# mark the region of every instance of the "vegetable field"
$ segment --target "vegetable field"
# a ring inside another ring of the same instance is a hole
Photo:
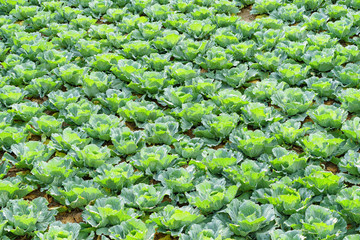
[[[360,240],[360,37],[360,0],[83,0],[0,0],[0,240],[108,240],[112,239],[141,240],[304,240]]]

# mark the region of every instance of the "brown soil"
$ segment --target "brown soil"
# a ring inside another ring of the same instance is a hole
[[[64,212],[57,214],[56,219],[57,220],[62,222],[63,223],[78,223],[83,222],[82,213],[83,212],[78,209],[76,209],[70,212]]]
[[[155,237],[154,235],[154,240],[177,240],[180,238],[176,237],[172,237],[172,236],[161,233],[156,232]]]
[[[338,166],[331,162],[326,162],[325,164],[324,162],[325,168],[326,170],[332,172],[333,174],[337,174],[339,171]]]
[[[250,13],[252,6],[248,6],[242,9],[241,10],[237,15],[241,17],[241,19],[247,22],[251,22],[255,20],[256,17],[257,16]]]

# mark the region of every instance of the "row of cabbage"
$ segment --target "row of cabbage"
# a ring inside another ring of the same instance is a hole
[[[186,1],[118,0],[110,1],[72,0],[66,1],[0,0],[0,58],[1,62],[0,103],[0,143],[4,151],[0,167],[0,234],[5,239],[16,239],[22,235],[37,239],[93,239],[97,235],[104,239],[152,239],[156,232],[178,236],[181,240],[206,239],[360,239],[357,234],[360,221],[359,155],[360,129],[360,82],[359,51],[360,4],[357,0],[327,1],[320,0],[294,1],[265,0],[255,1],[200,0]],[[64,223],[57,221],[60,211],[80,210],[83,221],[79,223]],[[269,14],[250,22],[243,21],[237,14],[244,6],[251,4],[253,14]],[[35,190],[46,192],[53,201],[40,197],[31,201],[22,199]],[[331,163],[337,166],[333,173],[326,168]],[[21,170],[14,176],[10,175],[14,168]]]

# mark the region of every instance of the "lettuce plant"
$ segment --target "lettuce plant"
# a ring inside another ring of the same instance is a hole
[[[284,83],[278,83],[277,79],[272,78],[268,78],[261,81],[257,82],[246,89],[245,90],[244,94],[248,97],[255,100],[260,101],[270,100],[271,96],[276,92],[284,89],[285,85]]]
[[[281,147],[277,147],[272,150],[272,152],[275,158],[271,159],[269,162],[275,170],[279,171],[283,171],[287,173],[295,173],[305,168],[307,164],[307,156],[298,155],[296,152],[287,150],[286,149]]]
[[[39,54],[37,57],[37,58],[40,62],[44,64],[45,67],[49,70],[51,70],[57,67],[62,66],[69,63],[72,57],[73,57],[73,53],[65,51],[59,51],[52,49]]]
[[[111,67],[117,64],[118,60],[123,59],[123,57],[122,56],[115,53],[104,53],[96,55],[95,55],[91,61],[90,60],[90,65],[95,69],[98,71],[108,71],[112,68]]]
[[[26,93],[24,90],[15,86],[10,85],[6,85],[0,88],[0,103],[4,104],[5,106],[9,107],[13,104],[18,103],[25,97]]]
[[[100,42],[96,41],[81,39],[76,43],[75,47],[78,52],[84,57],[89,57],[94,56],[103,52],[103,48]],[[73,19],[72,21],[74,21]]]
[[[203,116],[215,112],[216,107],[214,103],[210,101],[204,101],[200,103],[187,103],[183,104],[181,109],[176,109],[174,110],[176,114],[180,117],[181,117],[181,127],[183,130],[187,130],[191,128],[192,126],[197,125],[201,122]]]
[[[332,22],[328,22],[327,24],[327,28],[331,35],[334,37],[341,39],[347,39],[352,36],[356,34],[357,34],[358,30],[353,28],[352,29],[353,24],[353,20],[350,19],[345,17],[340,18],[342,19]]]
[[[127,9],[125,8],[110,8],[110,10],[109,8],[104,16],[103,14],[103,18],[108,22],[114,23],[115,22],[120,22],[122,19],[127,13]],[[117,5],[118,5],[121,7],[125,7],[119,5],[123,5],[119,3],[121,2],[125,2],[126,5],[127,1],[126,0],[124,1],[117,1]]]
[[[238,44],[239,42],[238,38],[239,39],[240,38],[239,34],[233,33],[231,32],[230,28],[219,28],[215,33],[213,36],[216,43],[217,44],[221,47],[225,48],[226,47],[233,44]]]
[[[341,138],[334,137],[334,136],[325,132],[320,131],[316,131],[305,137],[299,141],[305,152],[316,158],[328,158],[332,156],[336,156],[347,151],[349,146],[348,142]]]
[[[311,106],[316,95],[314,92],[306,91],[304,91],[299,88],[288,88],[282,91],[278,91],[273,94],[271,98],[272,99],[272,103],[278,106],[289,115],[291,116],[300,113],[304,112]]]
[[[196,191],[188,193],[185,193],[190,205],[196,206],[202,213],[207,214],[220,209],[224,206],[232,201],[235,197],[237,193],[238,187],[237,185],[226,186],[226,182],[224,178],[220,179],[212,178],[214,179],[206,179],[200,183],[195,186]]]
[[[132,207],[138,209],[142,211],[148,211],[152,212],[155,211],[162,201],[165,195],[170,195],[170,190],[161,186],[157,186],[149,185],[144,183],[140,183],[135,185],[130,186],[127,188],[123,188],[120,195],[125,201],[125,206]]]
[[[280,229],[275,229],[277,230],[270,231],[269,233],[271,237],[272,240],[279,239],[289,240],[291,239],[296,240],[300,240],[305,239],[305,237],[302,232],[301,230],[294,230],[284,231]]]
[[[171,50],[175,45],[176,47],[177,43],[185,36],[180,35],[177,30],[164,30],[166,31],[162,31],[161,36],[157,36],[152,42],[158,51],[162,51]]]
[[[339,237],[341,238],[346,231],[346,223],[344,219],[335,211],[331,210],[327,208],[315,205],[310,205],[306,210],[304,215],[299,213],[294,214],[284,223],[293,229],[297,229],[302,230],[307,238],[330,239],[335,239]]]
[[[49,225],[49,228],[47,232],[43,233],[40,231],[35,231],[36,237],[33,238],[37,240],[43,239],[47,239],[51,240],[56,239],[75,239],[79,237],[80,229],[81,231],[81,226],[77,223],[63,223],[59,221],[55,221]]]
[[[32,169],[34,164],[37,162],[46,161],[52,156],[55,151],[46,145],[41,142],[37,141],[29,141],[25,143],[20,143],[12,145],[11,148],[12,153],[15,154],[16,158],[8,154],[4,154],[4,158],[9,160],[11,162],[18,168],[23,168]]]
[[[63,121],[62,119],[58,120],[58,119],[52,116],[48,115],[43,115],[39,117],[33,117],[28,124],[28,130],[32,133],[38,135],[42,134],[42,135],[50,137],[52,133],[58,133],[62,132],[62,127]]]
[[[268,203],[272,204],[275,208],[277,210],[281,213],[286,215],[290,215],[301,212],[304,212],[305,210],[311,203],[312,197],[315,195],[312,191],[305,188],[296,189],[289,186],[285,183],[275,183],[270,186],[270,189],[260,189],[255,191],[252,196],[254,198],[258,201],[262,203]]]
[[[213,10],[211,9],[205,8],[203,7],[201,8],[205,13],[207,9],[207,11],[212,18],[212,20],[219,28],[223,28],[232,26],[236,26],[240,19],[235,16],[234,15],[230,16],[225,13],[224,13],[213,15]],[[220,6],[219,1],[217,5],[218,6]],[[235,6],[235,8],[234,11],[236,8]],[[193,12],[194,14],[194,11]]]
[[[167,205],[162,211],[152,213],[150,216],[150,219],[157,224],[159,232],[171,232],[171,236],[176,236],[183,232],[187,228],[194,224],[200,223],[205,220],[204,216],[200,214],[198,210],[189,206],[179,207],[175,207],[171,205]]]
[[[9,14],[13,16],[19,20],[24,20],[26,19],[34,16],[38,10],[38,7],[36,6],[22,6],[16,5],[14,9],[11,10]]]
[[[2,149],[7,149],[11,147],[12,145],[17,144],[21,142],[25,142],[28,136],[28,133],[24,130],[26,129],[22,128],[8,126],[3,129],[0,129],[0,145],[4,148]]]
[[[126,208],[124,199],[117,197],[103,197],[105,198],[100,198],[95,201],[94,205],[90,205],[86,206],[85,210],[82,215],[85,222],[89,224],[93,227],[97,229],[97,232],[108,231],[107,227],[118,225],[122,222],[130,219],[139,217],[139,213],[132,208]]]
[[[309,89],[314,91],[321,97],[333,98],[334,95],[337,91],[340,84],[338,81],[332,79],[326,78],[311,77],[311,78],[306,79],[304,80],[306,83]]]
[[[2,129],[2,130],[8,127],[12,127],[11,126],[13,122],[13,114],[12,114],[8,112],[2,111],[4,112],[0,112],[0,129]]]
[[[64,110],[61,111],[62,115],[64,115],[67,121],[68,120],[69,120],[77,125],[80,125],[86,122],[88,122],[92,114],[96,114],[99,110],[101,106],[95,105],[86,99],[82,99],[76,103],[71,103],[66,106]]]
[[[119,29],[122,33],[129,33],[138,28],[140,27],[138,26],[142,23],[148,22],[148,18],[144,16],[140,16],[137,14],[128,14],[123,17],[121,22],[117,25]],[[149,0],[145,0],[143,1],[147,1]]]
[[[117,152],[123,155],[128,155],[136,153],[137,149],[142,145],[142,141],[144,137],[144,135],[142,131],[132,131],[127,127],[124,127],[120,128],[112,128],[110,137],[113,144]]]
[[[13,83],[17,85],[22,84],[23,82],[27,83],[31,81],[32,79],[37,78],[44,76],[47,72],[47,70],[42,66],[37,66],[34,62],[28,61],[27,62],[14,66],[11,72],[10,76]],[[14,60],[14,63],[18,62]]]
[[[247,127],[234,130],[230,136],[230,141],[235,144],[236,147],[240,150],[247,156],[252,158],[257,157],[264,153],[271,151],[271,149],[275,147],[277,143],[275,137],[270,136],[269,132],[264,132],[260,130],[248,130]]]
[[[174,88],[171,86],[166,87],[162,95],[158,95],[157,98],[160,102],[158,103],[165,105],[165,104],[170,107],[182,107],[182,105],[186,103],[190,103],[193,101],[200,101],[200,100],[202,96],[198,94],[194,86],[190,85],[191,86],[182,86]]]
[[[199,56],[195,59],[195,62],[203,68],[205,69],[214,70],[228,69],[236,65],[237,63],[233,61],[233,59],[232,55],[227,54],[223,48],[219,47],[212,47],[207,51],[205,57]]]
[[[335,46],[338,41],[337,39],[331,37],[328,33],[324,32],[324,33],[313,34],[309,34],[307,40],[310,46],[307,48],[310,50],[316,50],[331,49]]]
[[[175,148],[175,152],[184,158],[190,159],[188,158],[194,158],[194,159],[200,155],[201,153],[201,149],[202,149],[204,145],[204,141],[200,138],[192,138],[185,136],[187,137],[185,137],[178,141],[173,144]]]
[[[276,29],[269,29],[260,31],[254,33],[255,38],[256,38],[259,45],[261,46],[259,50],[269,50],[275,47],[278,43],[284,39],[284,34],[282,30]]]
[[[65,129],[60,133],[55,133],[51,134],[51,138],[52,142],[49,143],[51,146],[60,151],[64,151],[66,152],[74,148],[78,148],[82,149],[83,148],[90,143],[91,139],[87,137],[86,133],[84,131],[78,130],[73,130],[69,127]]]
[[[269,107],[266,105],[262,103],[256,102],[251,102],[240,109],[244,117],[244,122],[258,127],[265,126],[270,123],[276,122],[282,120],[283,116],[273,107]]]
[[[108,108],[113,112],[117,112],[117,110],[121,107],[125,106],[126,102],[128,102],[135,99],[137,97],[132,96],[131,92],[125,88],[120,90],[114,89],[109,89],[104,93],[106,94],[98,94],[101,96],[97,98],[101,103],[101,104]]]
[[[196,181],[196,177],[197,173],[195,168],[194,166],[190,166],[185,169],[186,168],[173,168],[171,167],[161,172],[157,175],[155,176],[156,180],[160,181],[162,184],[164,186],[171,190],[174,193],[183,193],[188,192],[194,189],[195,188],[194,183]]]
[[[301,122],[297,121],[293,119],[290,119],[283,123],[277,122],[276,122],[270,125],[269,128],[271,132],[273,132],[276,138],[279,142],[280,143],[284,142],[288,144],[293,144],[299,139],[305,135],[310,128],[305,126],[301,127]]]
[[[294,30],[291,28],[289,28],[285,30],[285,36],[290,39],[295,40],[295,41],[285,41],[280,42],[277,46],[277,48],[283,51],[291,58],[298,61],[301,61],[301,57],[303,56],[306,51],[308,42],[295,42],[299,38],[300,39],[304,39],[302,38],[306,37],[299,34],[304,33],[304,28],[299,29],[295,28]],[[301,75],[307,74],[309,67],[302,68],[302,66],[300,65],[294,64],[296,65],[290,64],[283,64],[285,65],[289,65],[287,69],[291,68],[295,70],[297,70],[297,74],[295,76],[291,76],[290,73],[281,66],[279,67],[283,69],[282,74],[286,76],[288,78],[284,79],[290,84],[295,84],[303,78],[303,76]]]
[[[326,48],[321,51],[317,50],[311,51],[307,51],[303,57],[304,62],[309,65],[315,70],[322,72],[325,72],[333,69],[334,67],[339,66],[346,62],[346,57],[341,56],[337,56],[334,49],[328,49]]]
[[[145,125],[144,130],[146,137],[146,142],[153,144],[165,144],[170,145],[176,141],[177,134],[179,126],[179,125],[178,121],[177,123],[174,118],[170,116],[165,116],[167,117],[161,117],[155,120],[154,123],[149,123]]]
[[[236,165],[227,167],[223,170],[225,177],[235,183],[240,185],[239,190],[245,192],[249,190],[253,190],[255,189],[268,187],[270,183],[269,177],[270,169],[269,165],[251,160],[244,160],[240,165]]]
[[[322,30],[326,28],[326,23],[329,19],[329,18],[325,13],[321,12],[315,12],[308,16],[304,15],[304,26],[305,26],[307,30],[316,30],[314,31]],[[320,2],[324,0],[308,0],[308,2],[314,1],[313,2],[317,1]],[[297,1],[300,7],[303,6],[303,3],[299,3],[301,2],[298,0]],[[306,6],[305,4],[305,8],[307,8]]]
[[[112,66],[110,70],[114,73],[113,74],[121,80],[128,82],[131,82],[132,78],[137,75],[144,73],[147,68],[138,62],[126,59],[120,59],[117,64],[117,65]]]
[[[93,14],[93,16],[100,16],[106,13],[106,12],[113,4],[114,3],[110,0],[107,0],[103,1],[95,0],[97,1],[93,1],[89,2],[89,7],[91,10]]]
[[[65,31],[61,31],[57,33],[58,38],[55,41],[62,47],[67,48],[71,48],[74,44],[75,46],[77,42],[84,37],[86,33],[85,31],[81,29],[77,31],[77,30],[72,29],[70,30],[66,29]]]
[[[136,93],[143,94],[147,93],[152,95],[157,93],[166,87],[174,83],[176,81],[174,80],[168,79],[166,73],[162,72],[150,71],[146,71],[143,73],[138,75],[134,75],[133,79],[132,80],[128,85],[129,88],[134,90]]]
[[[300,22],[303,20],[303,16],[305,11],[305,8],[303,7],[299,7],[294,4],[288,4],[284,6],[282,6],[280,7],[271,13],[272,17],[274,18],[278,18],[284,21],[292,23],[299,22]]]
[[[257,76],[258,71],[257,71],[253,69],[249,68],[248,64],[242,64],[235,67],[234,67],[230,69],[225,69],[216,72],[215,77],[231,86],[231,87],[238,88],[244,85],[247,81],[251,80]]]
[[[330,194],[337,194],[340,189],[342,188],[343,184],[343,180],[340,176],[336,175],[331,172],[323,170],[320,166],[309,165],[305,170],[305,177],[294,180],[312,191],[317,195]]]
[[[88,69],[87,68],[83,68],[71,63],[65,65],[60,67],[53,70],[55,74],[61,78],[64,82],[73,85],[80,85],[81,82],[84,76]]]
[[[360,202],[359,204],[360,196],[360,188],[357,186],[353,186],[342,190],[338,193],[336,197],[336,201],[342,208],[341,212],[344,217],[352,222],[359,223],[360,221]]]
[[[28,178],[43,186],[48,187],[48,185],[59,186],[64,180],[73,176],[77,173],[77,169],[73,167],[73,162],[71,157],[66,156],[64,157],[55,157],[51,159],[47,162],[43,161],[35,163],[33,168],[30,173],[34,176],[35,180]]]
[[[199,169],[204,170],[206,169],[213,174],[221,174],[223,170],[227,167],[236,165],[243,160],[243,155],[239,152],[232,151],[225,149],[218,149],[216,150],[208,148],[202,152],[201,157],[198,157],[198,160],[202,160],[200,162],[190,161],[190,164],[192,164],[196,165]]]
[[[254,55],[257,49],[257,43],[252,40],[247,40],[249,41],[244,41],[237,44],[235,44],[228,46],[225,52],[228,54],[231,54],[234,58],[236,60],[240,61],[240,60],[244,61],[249,61],[254,59]],[[244,32],[241,33],[244,34]]]
[[[322,104],[315,109],[311,110],[310,109],[307,113],[315,123],[316,123],[323,127],[328,128],[333,128],[337,129],[340,128],[347,118],[347,114],[348,115],[346,111],[340,108],[338,108],[332,105],[326,105]]]
[[[104,192],[99,185],[92,180],[84,180],[76,176],[75,177],[66,179],[62,182],[62,186],[60,188],[55,186],[51,186],[47,192],[50,195],[57,201],[63,205],[67,206],[71,208],[83,208],[91,202],[97,199],[101,198],[105,196]]]
[[[216,95],[212,96],[212,98],[211,98],[216,105],[224,112],[229,113],[239,112],[243,106],[244,106],[249,103],[249,101],[246,95],[243,95],[240,91],[231,89],[225,89],[218,91]]]
[[[109,236],[114,239],[124,239],[128,238],[136,240],[146,239],[150,239],[154,238],[155,232],[155,224],[151,223],[150,224],[146,224],[142,221],[141,220],[133,218],[126,221],[121,222],[119,225],[113,226],[108,229],[109,233]]]
[[[116,158],[111,158],[110,148],[106,147],[107,146],[102,147],[98,147],[98,146],[94,144],[90,144],[85,146],[82,150],[78,149],[75,148],[75,150],[77,158],[75,164],[79,166],[83,166],[96,168],[106,163],[116,163],[120,160]]]
[[[205,40],[206,41],[194,41],[194,40],[190,38],[188,39],[184,39],[179,42],[178,43],[172,50],[172,53],[174,57],[181,60],[190,61],[194,60],[199,54],[204,54],[206,50],[207,50],[209,46],[209,42]]]
[[[84,92],[88,97],[94,97],[101,93],[105,92],[107,90],[113,79],[113,75],[107,75],[106,73],[102,72],[91,72],[90,74],[83,77],[82,84]]]
[[[360,123],[360,119],[359,117],[355,117],[355,118],[350,119],[352,120],[345,121],[341,129],[347,137],[357,142],[360,142],[360,133],[359,129]]]
[[[357,176],[360,175],[360,169],[359,165],[360,161],[360,155],[359,153],[352,150],[349,150],[345,155],[345,156],[341,158],[338,165],[341,171],[348,172],[349,174]]]
[[[223,139],[229,136],[230,133],[235,129],[237,125],[240,120],[240,117],[235,113],[230,114],[224,113],[223,113],[218,116],[214,115],[207,115],[203,116],[202,121],[203,126],[197,127],[193,132],[196,137],[203,137],[213,139],[213,138],[222,140]]]
[[[136,123],[140,122],[153,121],[160,117],[164,115],[163,111],[159,109],[159,108],[155,103],[143,100],[143,101],[139,102],[135,101],[130,101],[126,102],[125,106],[121,108],[118,109],[118,114],[125,119],[129,121],[135,121]]]
[[[150,43],[146,41],[136,40],[138,41],[133,41],[129,43],[126,43],[122,45],[124,55],[129,58],[137,59],[143,56],[153,53],[157,52],[150,44]]]
[[[333,19],[337,20],[344,16],[348,13],[348,8],[344,5],[337,4],[334,4],[326,6],[326,14],[329,15],[330,18]]]
[[[359,77],[360,79],[360,67],[357,65],[352,63],[348,63],[345,67],[341,67],[339,66],[335,67],[332,71],[337,78],[338,81],[345,87],[352,87],[356,88],[360,83]]]
[[[266,226],[270,224],[270,222],[274,220],[275,216],[275,212],[273,206],[269,204],[265,204],[261,205],[261,206],[249,200],[241,200],[235,199],[231,201],[231,202],[224,211],[228,214],[231,220],[229,224],[230,230],[236,235],[244,237],[249,235],[249,234],[260,230]]]
[[[106,188],[117,191],[125,187],[129,187],[137,181],[143,176],[143,173],[139,171],[134,171],[134,168],[129,164],[123,162],[114,166],[110,164],[104,164],[96,169],[96,176],[94,177],[94,181],[103,187]]]
[[[193,79],[192,79],[185,82],[186,85],[189,86],[194,86],[195,90],[202,95],[209,98],[214,95],[219,88],[221,88],[221,82],[210,78],[206,78],[198,77]]]
[[[119,29],[115,26],[111,24],[100,24],[96,25],[92,25],[88,31],[88,35],[93,39],[105,39],[107,38],[107,34],[113,32],[117,32],[118,30]],[[107,43],[103,42],[105,46],[105,44]],[[120,55],[119,57],[121,57]]]
[[[48,100],[52,107],[58,109],[56,110],[61,110],[68,106],[71,103],[76,103],[80,97],[81,95],[81,91],[78,89],[80,88],[73,88],[69,90],[65,92],[64,92],[60,90],[52,92],[48,94]]]
[[[349,112],[353,112],[357,113],[360,112],[360,102],[359,98],[360,94],[360,90],[358,89],[352,88],[348,88],[340,91],[337,95],[338,99],[340,100],[342,104],[341,107],[349,111]]]
[[[195,224],[191,226],[186,234],[181,234],[179,239],[182,240],[193,240],[210,238],[211,239],[216,239],[221,240],[230,239],[232,238],[228,238],[233,234],[230,230],[221,220],[214,218],[211,222],[200,224]]]
[[[286,58],[286,54],[281,51],[277,49],[272,52],[267,52],[255,54],[255,60],[257,63],[258,64],[253,66],[256,67],[257,67],[266,71],[276,71],[281,64]]]
[[[188,63],[184,64],[178,62],[174,64],[166,68],[166,69],[171,77],[175,79],[178,83],[182,83],[186,81],[184,80],[192,79],[198,76],[199,76],[199,74],[200,70],[195,68],[194,67],[192,63]]]
[[[356,62],[360,60],[359,53],[360,55],[360,50],[358,46],[354,45],[342,46],[341,44],[337,44],[336,47],[336,51],[339,56],[344,57],[347,59],[346,62]]]
[[[135,29],[131,34],[132,38],[136,39],[137,40],[153,40],[155,37],[160,35],[161,34],[160,30],[162,26],[162,23],[160,22],[145,22],[143,23],[139,23],[138,25],[138,29]]]
[[[295,64],[287,63],[280,66],[279,66],[278,70],[281,80],[293,86],[299,84],[302,80],[306,79],[307,76],[309,72],[310,68],[309,66],[304,66],[299,64]]]
[[[34,190],[35,190],[35,186],[23,183],[21,178],[17,176],[16,177],[12,177],[6,178],[1,180],[0,185],[0,205],[1,207],[5,207],[7,203],[10,199],[17,199],[22,198]]]
[[[49,211],[47,207],[48,203],[46,199],[42,197],[39,197],[31,201],[20,199],[7,201],[9,202],[6,205],[0,212],[2,216],[6,218],[8,222],[4,230],[5,232],[9,232],[17,236],[23,236],[27,234],[32,234],[36,231],[44,231],[48,228],[48,224],[55,221],[56,210],[51,210]]]
[[[84,124],[84,130],[88,133],[90,137],[95,138],[97,138],[101,140],[106,140],[106,141],[111,139],[110,134],[112,128],[116,128],[123,125],[120,118],[117,117],[113,115],[97,114],[92,114],[88,122]]]
[[[163,54],[153,53],[149,55],[144,57],[145,62],[150,66],[152,70],[156,71],[160,71],[164,70],[165,67],[171,65],[170,58],[171,58],[171,54],[167,53],[168,54]]]
[[[62,84],[61,81],[54,80],[53,78],[45,75],[45,76],[38,78],[32,79],[29,84],[25,87],[25,91],[27,91],[28,92],[28,96],[33,96],[42,98],[49,93],[56,90],[60,88]]]
[[[147,173],[147,174],[151,174],[168,168],[174,165],[178,160],[178,156],[175,154],[170,154],[171,148],[166,145],[164,146],[160,146],[144,147],[139,150],[136,154],[128,158],[131,164],[140,170]]]
[[[195,39],[203,39],[207,37],[209,35],[216,29],[216,25],[212,24],[212,22],[211,21],[206,19],[207,20],[191,20],[187,22],[185,30],[188,35]]]

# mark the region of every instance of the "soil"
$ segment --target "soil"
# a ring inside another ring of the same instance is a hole
[[[257,16],[250,13],[252,6],[248,6],[242,9],[241,10],[237,15],[241,17],[241,19],[247,22],[251,22],[255,20],[256,17]]]

